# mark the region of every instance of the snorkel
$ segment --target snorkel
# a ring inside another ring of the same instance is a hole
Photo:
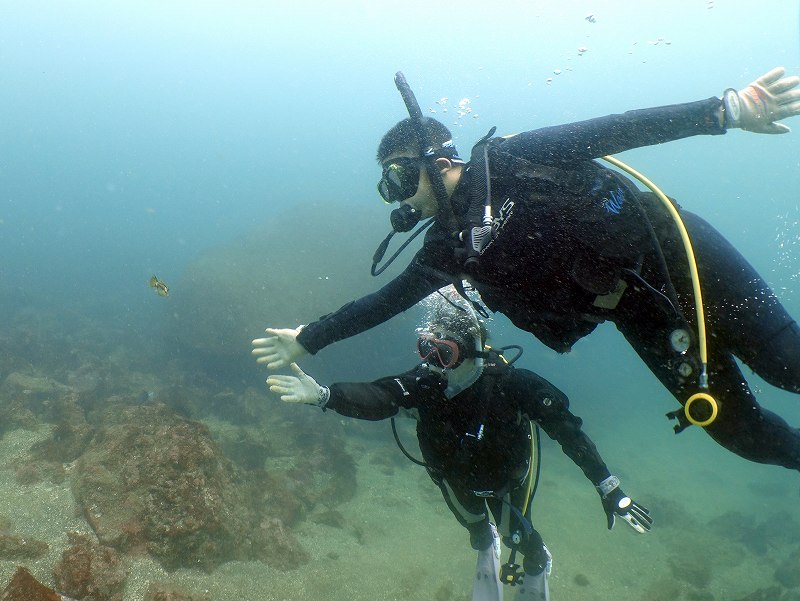
[[[452,221],[452,211],[449,201],[449,197],[442,176],[436,164],[436,148],[431,144],[429,135],[425,125],[426,119],[423,115],[419,105],[402,72],[398,71],[395,75],[395,83],[402,97],[410,117],[415,125],[420,145],[421,154],[425,159],[425,168],[434,191],[438,206],[437,218],[446,225]],[[404,206],[394,212],[402,211]],[[394,231],[409,231],[407,230],[398,230]]]
[[[453,217],[448,194],[441,174],[436,164],[436,149],[431,143],[429,134],[425,126],[426,120],[415,97],[402,72],[398,71],[394,79],[416,131],[425,168],[436,198],[438,207],[436,216],[425,223],[390,257],[382,267],[377,268],[378,263],[382,260],[390,242],[395,233],[409,231],[417,225],[422,217],[421,212],[408,204],[404,204],[391,212],[390,219],[392,230],[379,246],[374,254],[371,274],[376,277],[389,266],[408,244],[437,219],[444,224],[452,224]]]

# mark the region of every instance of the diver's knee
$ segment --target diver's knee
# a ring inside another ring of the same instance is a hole
[[[794,320],[785,326],[770,337],[755,354],[750,361],[744,361],[761,377],[772,385],[794,392],[800,393],[800,327]]]
[[[523,567],[526,574],[539,574],[547,567],[548,561],[548,555],[541,536],[535,529],[532,533],[526,536],[519,550],[524,554],[523,563]]]
[[[481,551],[485,550],[493,544],[494,540],[494,536],[488,518],[486,520],[469,525],[468,529],[470,536],[470,542],[471,546],[474,550]]]

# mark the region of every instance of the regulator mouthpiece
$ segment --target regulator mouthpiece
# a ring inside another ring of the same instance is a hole
[[[405,204],[391,212],[390,219],[392,227],[395,232],[406,232],[411,230],[418,224],[422,217],[422,213],[410,205]]]

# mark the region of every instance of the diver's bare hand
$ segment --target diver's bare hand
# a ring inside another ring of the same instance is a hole
[[[295,339],[303,326],[293,329],[278,329],[268,328],[264,331],[269,335],[264,338],[255,339],[252,341],[253,347],[252,353],[256,358],[256,363],[265,364],[268,369],[279,369],[288,366],[307,353],[306,349]]]

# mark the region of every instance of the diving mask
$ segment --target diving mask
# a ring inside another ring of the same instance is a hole
[[[447,369],[454,368],[462,362],[466,355],[461,344],[456,340],[429,333],[420,333],[417,342],[417,350],[421,359],[437,367]]]
[[[397,157],[386,162],[383,167],[381,179],[377,187],[379,193],[386,203],[390,203],[403,201],[414,196],[417,192],[419,185],[422,164],[426,159],[419,157]]]

